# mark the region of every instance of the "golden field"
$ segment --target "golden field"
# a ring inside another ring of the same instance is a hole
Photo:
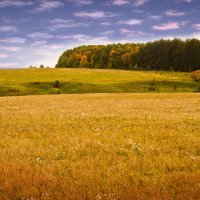
[[[41,96],[11,97],[0,97],[0,200],[28,200],[63,199],[77,200],[82,199],[89,200],[148,199],[152,200],[191,199],[199,199],[200,189],[200,93],[189,93],[185,94],[97,94]]]

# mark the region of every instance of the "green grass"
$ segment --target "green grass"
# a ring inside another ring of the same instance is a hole
[[[162,72],[158,71],[154,72],[150,71],[133,71],[111,70],[102,70],[80,69],[18,69],[16,70],[0,70],[0,96],[10,96],[33,95],[58,94],[56,93],[66,94],[98,93],[135,93],[158,92],[162,93],[166,92],[170,93],[177,92],[196,92],[200,90],[200,84],[192,80],[190,73],[170,72]],[[54,85],[54,84],[57,79],[60,83],[60,87],[55,89]]]

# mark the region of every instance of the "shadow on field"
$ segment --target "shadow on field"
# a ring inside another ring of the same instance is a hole
[[[73,94],[96,93],[155,93],[164,92],[168,93],[185,92],[200,92],[200,84],[195,82],[191,82],[169,81],[159,81],[151,80],[153,81],[137,82],[133,82],[111,83],[108,84],[99,82],[95,83],[91,83],[69,82],[61,82],[57,81],[53,82],[43,82],[35,81],[37,82],[26,83],[19,85],[15,86],[9,85],[4,86],[0,86],[0,96],[15,96],[34,95],[57,94]]]

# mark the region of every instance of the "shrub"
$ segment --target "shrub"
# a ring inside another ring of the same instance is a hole
[[[9,92],[17,92],[15,93],[20,92],[20,89],[18,88],[9,88]]]
[[[150,91],[156,91],[157,89],[158,88],[152,86],[147,89]]]
[[[156,82],[155,78],[154,80],[153,78],[150,84],[152,85],[150,86],[154,86]]]
[[[31,84],[38,85],[41,83],[39,81],[36,81]]]
[[[173,86],[175,91],[176,91],[178,86],[176,85]]]
[[[60,86],[60,82],[61,81],[57,80],[54,82],[54,88],[59,88]]]
[[[200,80],[200,70],[196,70],[198,71],[193,71],[191,76],[194,81],[199,82]]]

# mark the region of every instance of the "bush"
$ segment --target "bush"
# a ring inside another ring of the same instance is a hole
[[[176,91],[178,86],[176,85],[173,86],[175,91]]]
[[[39,81],[36,81],[31,84],[38,85],[41,83]]]
[[[191,76],[194,81],[199,82],[200,80],[200,70],[196,70],[198,71],[193,71]]]
[[[60,82],[61,81],[57,80],[54,82],[54,88],[59,88],[60,86]]]
[[[153,87],[149,87],[148,90],[151,91],[156,91],[157,89],[158,88],[151,86]]]
[[[20,92],[20,89],[18,88],[9,88],[9,92],[13,92],[16,93]]]

